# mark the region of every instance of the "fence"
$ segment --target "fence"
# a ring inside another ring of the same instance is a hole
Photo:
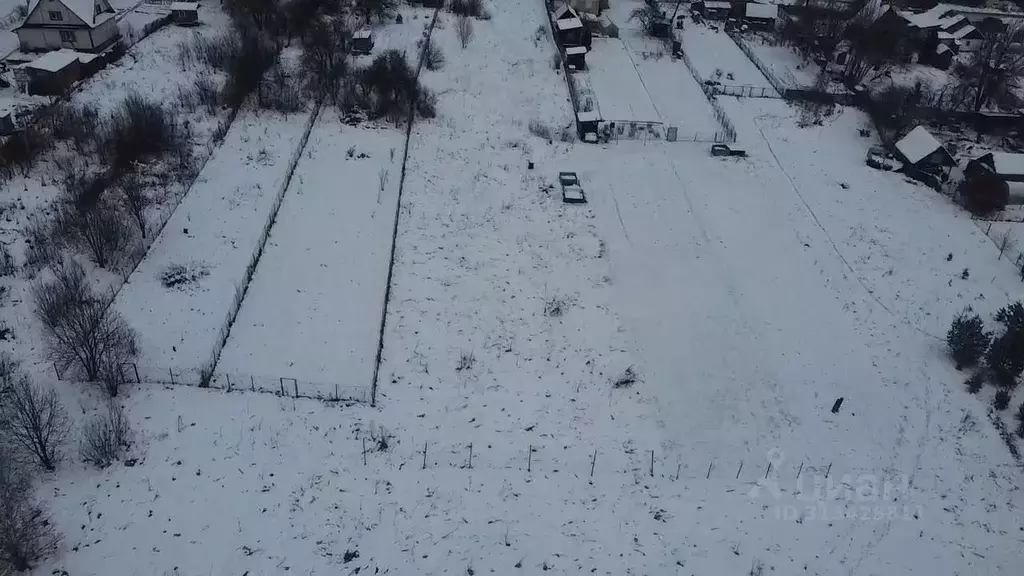
[[[776,99],[781,97],[775,90],[769,87],[761,87],[749,85],[739,85],[711,84],[711,91],[713,95],[719,95],[756,98],[771,98]]]
[[[371,389],[368,385],[360,386],[342,385],[338,383],[320,382],[288,377],[221,372],[211,374],[207,384],[204,384],[205,371],[197,369],[179,369],[142,366],[135,363],[126,363],[121,365],[121,373],[126,382],[144,384],[158,384],[192,386],[205,386],[230,392],[238,390],[256,392],[298,398],[306,398],[323,400],[369,402]]]
[[[646,142],[650,140],[672,142],[697,142],[720,143],[732,142],[736,139],[729,140],[726,131],[684,133],[679,131],[679,127],[658,122],[632,121],[615,121],[605,123],[606,133],[611,141],[626,140],[641,140]]]
[[[688,70],[694,79],[700,86],[708,102],[712,108],[716,120],[722,128],[721,132],[715,134],[715,142],[731,143],[736,141],[736,133],[735,128],[731,120],[729,119],[721,105],[716,101],[713,87],[705,83],[694,65],[684,50],[680,49],[679,54]],[[717,139],[720,133],[721,139]]]

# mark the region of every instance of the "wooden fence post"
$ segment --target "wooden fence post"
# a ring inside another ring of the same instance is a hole
[[[531,472],[532,466],[532,445],[529,445],[528,458],[528,473]]]
[[[174,377],[173,371],[170,367],[168,370],[170,375],[170,378],[173,386],[174,385],[176,384]]]
[[[590,473],[590,477],[593,478],[596,463],[597,449],[595,449],[594,454],[592,458],[592,464]]]
[[[421,470],[426,468],[427,450],[427,443],[426,441],[424,445],[423,456],[423,461]]]
[[[255,393],[254,377],[253,375],[250,375],[251,387],[251,391]]]

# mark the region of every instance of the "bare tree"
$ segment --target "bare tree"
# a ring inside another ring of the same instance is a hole
[[[342,17],[328,18],[318,18],[312,23],[302,38],[303,52],[301,63],[306,79],[307,88],[315,94],[329,96],[336,104],[341,82],[347,71],[346,63],[352,34]]]
[[[130,425],[123,408],[111,400],[108,404],[106,413],[95,418],[84,429],[81,450],[82,460],[92,463],[100,468],[105,468],[118,459],[124,450],[128,448],[130,443],[131,431]]]
[[[276,33],[278,26],[284,25],[285,20],[281,10],[276,0],[225,0],[223,3],[225,11],[238,23],[242,25],[251,25],[257,30],[271,34]]]
[[[81,209],[70,207],[64,210],[59,218],[60,226],[69,241],[87,251],[98,266],[105,268],[115,263],[120,255],[131,243],[131,234],[116,206],[104,203],[89,209]]]
[[[954,70],[971,96],[973,111],[978,112],[989,103],[999,103],[1008,96],[1011,91],[1019,85],[1021,75],[1024,74],[1024,51],[1020,50],[1019,41],[1024,28],[1021,24],[1015,24],[1004,32],[990,32],[985,34],[980,49],[974,52],[968,62],[956,65]]]
[[[36,309],[36,315],[42,323],[46,345],[51,360],[65,365],[74,363],[81,367],[89,381],[96,381],[105,367],[118,367],[134,358],[137,353],[136,334],[113,308],[95,296],[85,284],[83,270],[76,262],[70,261],[59,267],[53,280],[38,283],[32,288]]]
[[[0,571],[7,569],[20,572],[30,570],[35,562],[54,552],[59,541],[53,524],[43,509],[31,501],[31,488],[28,475],[17,467],[16,461],[6,449],[0,448]]]
[[[70,430],[70,420],[54,389],[42,390],[34,385],[26,374],[20,373],[8,391],[0,411],[2,431],[5,439],[20,450],[32,455],[47,470],[54,470],[60,455],[60,449]]]
[[[364,12],[364,17],[368,23],[370,17],[376,17],[381,24],[386,20],[394,17],[398,11],[398,0],[362,0],[362,4]]]
[[[136,174],[127,174],[122,177],[118,183],[117,188],[120,191],[124,201],[125,207],[134,219],[139,229],[142,238],[147,238],[147,230],[146,209],[153,203],[145,191],[144,183]]]
[[[467,16],[460,15],[456,17],[455,30],[457,36],[463,49],[467,48],[473,37],[474,33],[472,19]]]
[[[629,15],[628,21],[635,21],[639,22],[645,34],[652,36],[655,34],[657,23],[662,20],[664,16],[661,10],[655,2],[645,2],[644,5],[634,8]]]
[[[1007,229],[1002,233],[997,235],[995,239],[996,244],[999,251],[999,260],[1007,252],[1013,249],[1017,244],[1017,240],[1011,229]]]

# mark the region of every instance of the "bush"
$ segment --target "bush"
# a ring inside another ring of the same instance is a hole
[[[190,40],[178,45],[178,59],[183,69],[188,70],[194,69],[199,65],[209,68],[224,71],[228,69],[231,62],[237,58],[241,48],[240,38],[237,32],[231,31],[212,37],[205,37],[195,33]]]
[[[432,118],[436,117],[437,98],[435,94],[424,89],[420,89],[417,96],[416,107],[416,111],[419,116],[423,118]]]
[[[1008,332],[993,340],[987,354],[987,362],[995,383],[1000,386],[1011,388],[1016,385],[1016,380],[1024,368],[1024,354],[1022,354],[1022,345],[1021,336],[1014,333]]]
[[[530,121],[528,128],[531,135],[533,135],[549,141],[553,140],[553,133],[551,128],[538,120],[535,119]]]
[[[991,340],[991,334],[985,331],[983,321],[977,314],[972,314],[969,310],[965,310],[955,317],[947,334],[947,346],[958,370],[976,365],[987,349]]]
[[[130,445],[131,429],[123,408],[112,401],[108,405],[106,414],[97,417],[88,423],[84,430],[80,451],[83,461],[93,464],[102,469],[107,467],[119,459],[122,454]]]
[[[376,17],[381,24],[386,20],[394,18],[398,11],[398,0],[362,0],[362,6],[368,19],[372,16]]]
[[[640,380],[640,379],[633,366],[629,366],[626,370],[613,381],[613,388],[623,388],[630,387]]]
[[[17,266],[13,257],[7,244],[0,244],[0,276],[14,276],[17,272]]]
[[[1020,334],[1024,334],[1024,305],[1019,301],[1005,306],[998,310],[995,316],[995,320],[1004,326],[1008,333]]]
[[[18,372],[6,393],[0,409],[0,425],[4,441],[16,448],[32,456],[47,470],[54,470],[60,456],[60,449],[70,431],[70,420],[54,389],[42,390],[34,385],[26,374]]]
[[[121,177],[117,183],[116,189],[119,193],[125,208],[134,219],[142,238],[146,239],[148,228],[146,213],[147,209],[152,203],[151,198],[147,195],[143,181],[136,175],[128,174]]]
[[[186,110],[194,110],[202,106],[211,115],[215,113],[219,102],[219,97],[218,90],[213,80],[207,76],[203,76],[196,79],[191,88],[186,89],[179,87],[178,101],[181,107]]]
[[[77,152],[82,155],[91,145],[95,145],[97,141],[96,135],[101,131],[100,115],[96,107],[88,104],[76,106],[66,102],[58,105],[51,116],[48,124],[54,138],[71,142]]]
[[[327,95],[337,104],[340,86],[347,72],[347,63],[348,48],[352,35],[343,18],[325,19],[321,18],[314,21],[302,37],[303,51],[301,61],[301,67],[305,80],[306,89],[315,95]]]
[[[445,62],[445,57],[440,47],[430,38],[423,49],[423,63],[427,70],[434,71],[440,70],[443,66]]]
[[[131,242],[132,236],[128,226],[126,217],[115,204],[105,202],[90,210],[67,208],[63,210],[58,218],[58,225],[66,241],[82,250],[86,251],[97,265],[102,268],[112,267],[118,263]]]
[[[455,32],[460,44],[463,49],[467,48],[469,44],[472,40],[474,35],[474,31],[472,21],[468,16],[461,15],[456,17]]]
[[[270,41],[261,34],[250,30],[243,30],[237,34],[239,49],[228,62],[225,70],[228,76],[222,93],[224,101],[232,108],[238,108],[244,103],[245,99],[257,89],[265,72],[276,63],[276,49]]]
[[[69,261],[56,268],[53,280],[35,284],[32,289],[36,315],[42,326],[49,359],[62,365],[77,364],[84,372],[89,381],[96,381],[105,367],[122,365],[134,359],[137,352],[136,337],[134,332],[114,309],[96,297],[86,283],[84,270],[75,261]]]
[[[10,570],[21,572],[30,570],[35,563],[56,551],[59,538],[48,515],[40,506],[32,502],[30,477],[16,466],[16,460],[4,449],[0,449],[0,572],[6,573]]]
[[[997,175],[989,172],[985,172],[972,177],[961,184],[960,192],[964,200],[965,206],[972,214],[979,216],[986,216],[1004,209],[1009,201],[1009,188],[1007,183]]]
[[[94,171],[84,159],[76,155],[64,155],[53,159],[59,175],[63,196],[63,200],[80,210],[90,210],[97,204],[107,185],[106,177]]]
[[[52,139],[48,131],[43,131],[30,125],[8,139],[0,148],[0,166],[8,177],[14,168],[18,168],[23,176],[27,177],[38,159],[42,154],[52,148]]]
[[[34,273],[56,262],[60,259],[63,242],[62,236],[52,221],[39,214],[30,215],[27,224],[22,228],[22,233],[26,240],[25,267],[29,272]]]
[[[299,90],[284,74],[280,67],[276,65],[271,73],[266,74],[260,83],[258,94],[258,103],[261,108],[268,109],[287,114],[300,112],[306,107]]]
[[[979,393],[986,380],[985,374],[981,369],[972,374],[965,382],[968,392],[972,394],[976,394]]]
[[[1010,395],[1008,390],[1004,389],[1000,389],[995,395],[993,403],[993,407],[997,410],[1001,411],[1006,409],[1009,405],[1010,399]]]
[[[490,18],[490,15],[485,8],[483,0],[449,0],[448,9],[454,14],[459,16],[472,17],[486,20]]]
[[[432,116],[436,101],[428,91],[420,86],[415,74],[402,52],[392,49],[379,54],[368,67],[354,72],[355,79],[344,86],[343,108],[348,112],[358,109],[363,110],[371,120],[384,118],[397,123],[406,118],[414,105],[423,116]]]
[[[130,93],[110,117],[111,124],[106,144],[107,156],[115,173],[122,174],[128,171],[134,163],[185,146],[174,115],[156,103],[147,100],[136,93]]]

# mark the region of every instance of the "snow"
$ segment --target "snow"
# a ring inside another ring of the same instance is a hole
[[[574,47],[569,47],[564,50],[567,55],[571,55],[586,54],[589,50],[583,46],[572,46]]]
[[[95,13],[95,4],[101,0],[57,0],[61,3],[70,11],[84,22],[88,26],[92,27],[99,24],[113,16],[110,12],[98,14]],[[29,15],[34,10],[39,3],[39,0],[32,0],[28,8]]]
[[[928,132],[924,126],[917,126],[894,145],[911,164],[915,164],[930,154],[941,148],[941,145],[937,139]]]
[[[563,31],[582,28],[583,26],[582,22],[578,18],[574,17],[569,17],[571,18],[567,18],[556,20],[556,24],[559,30]]]
[[[702,78],[706,80],[716,80],[725,84],[764,87],[772,88],[768,81],[727,34],[703,24],[693,24],[687,26],[681,35],[683,49],[688,55]],[[732,73],[732,78],[727,77]]]
[[[775,19],[778,14],[778,7],[773,4],[764,4],[753,2],[748,2],[746,5],[746,16],[750,18],[771,19]]]
[[[199,6],[199,2],[172,2],[170,6],[170,11],[194,11],[198,10]]]
[[[334,384],[367,387],[372,378],[383,303],[404,134],[391,126],[377,129],[341,125],[334,113],[323,113],[312,132],[305,153],[299,163],[267,245],[220,361],[220,370],[230,373],[273,375],[326,384],[330,389],[318,390],[324,397],[333,396]],[[380,188],[381,171],[387,172],[383,192]],[[346,151],[355,148],[351,158]]]
[[[660,117],[624,43],[618,38],[593,38],[586,71],[576,73],[575,77],[586,79],[596,98],[597,110],[605,121],[636,121],[659,122]],[[683,74],[685,69],[677,72]]]
[[[599,114],[595,112],[580,112],[576,114],[578,122],[589,122],[598,121],[601,119]]]
[[[71,50],[59,50],[49,52],[25,65],[25,67],[50,72],[58,72],[74,62],[79,61],[80,57],[84,55]]]
[[[709,0],[704,3],[705,9],[727,10],[731,9],[731,3],[727,1],[723,0]]]
[[[992,155],[996,174],[1019,176],[1024,175],[1024,154],[999,152],[993,152]]]
[[[266,111],[244,110],[236,118],[227,135],[175,211],[164,230],[117,296],[114,306],[140,334],[139,368],[145,372],[163,374],[170,368],[195,371],[207,363],[227,313],[268,219],[278,191],[284,182],[290,159],[296,152],[304,129],[303,121],[309,115],[283,116]],[[173,265],[186,265],[209,272],[196,286],[183,288],[163,288],[160,276]]]

